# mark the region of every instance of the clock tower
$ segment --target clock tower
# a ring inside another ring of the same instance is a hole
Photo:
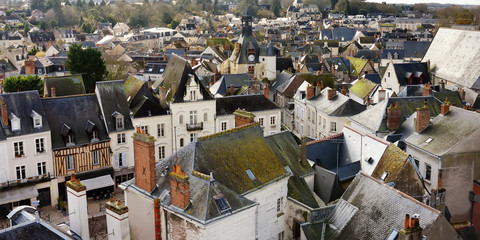
[[[252,25],[253,19],[250,13],[249,12],[249,8],[247,7],[244,12],[242,18],[242,35],[245,37],[251,36],[252,34]]]

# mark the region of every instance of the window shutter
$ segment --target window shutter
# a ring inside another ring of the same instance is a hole
[[[121,153],[122,155],[122,166],[124,167],[128,165],[127,162],[127,152],[123,152]]]
[[[115,168],[119,168],[119,158],[118,154],[120,153],[116,153],[115,155],[114,153],[115,159],[114,166]]]

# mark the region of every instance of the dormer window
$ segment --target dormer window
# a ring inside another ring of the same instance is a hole
[[[74,139],[74,135],[71,133],[67,135],[66,140],[66,146],[70,146],[75,144]]]
[[[120,113],[116,111],[112,114],[112,116],[115,120],[116,126],[116,130],[123,130],[124,128],[124,116]]]
[[[33,124],[34,128],[41,128],[42,126],[42,116],[36,112],[32,110],[32,113],[29,115],[31,116],[33,120]]]
[[[71,129],[67,124],[63,124],[61,131],[61,134],[64,138],[66,145],[66,146],[70,146],[75,145],[74,135]]]
[[[11,130],[14,131],[19,131],[21,130],[20,123],[20,118],[19,118],[15,115],[13,114],[14,113],[10,114],[9,118],[11,122]]]
[[[90,137],[91,141],[91,142],[95,142],[99,140],[98,137],[98,130],[95,124],[89,120],[88,120],[86,125],[85,128],[85,129]]]

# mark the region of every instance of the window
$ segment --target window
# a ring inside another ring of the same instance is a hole
[[[148,134],[148,126],[144,125],[145,126],[141,126],[140,129],[142,133],[147,134]]]
[[[270,125],[275,125],[275,116],[271,116],[270,119]]]
[[[197,139],[198,134],[196,133],[191,133],[190,136],[190,142],[196,141]]]
[[[426,163],[425,164],[425,180],[430,181],[431,179],[431,165],[430,165]]]
[[[278,236],[278,240],[283,240],[284,238],[284,231],[283,231],[279,233]]]
[[[330,131],[335,132],[337,130],[336,127],[336,122],[331,122],[330,125],[331,128]]]
[[[67,137],[67,143],[66,141],[67,146],[69,145],[73,145],[74,143],[74,138],[73,134],[68,134]]]
[[[24,153],[23,142],[14,142],[14,151],[15,157],[20,157],[24,156]]]
[[[100,152],[97,150],[93,151],[92,152],[92,164],[95,165],[99,165],[100,163]]]
[[[93,132],[92,130],[92,141],[98,140],[98,132],[94,130]]]
[[[264,118],[258,118],[258,121],[260,126],[264,126]]]
[[[73,170],[75,168],[74,163],[74,157],[73,155],[69,155],[65,157],[66,162],[66,166],[67,170]]]
[[[164,137],[165,135],[165,124],[161,123],[163,124],[157,124],[157,133],[158,137]]]
[[[323,128],[325,131],[326,125],[326,118],[323,118]]]
[[[181,148],[182,147],[184,146],[184,139],[182,138],[180,138],[180,144],[179,142]]]
[[[16,174],[17,180],[25,179],[26,177],[26,172],[25,168],[26,169],[25,165],[21,165],[23,166],[17,166],[16,169]]]
[[[118,130],[122,130],[124,127],[124,120],[122,116],[118,116],[117,118],[116,116],[116,129]]]
[[[164,159],[165,157],[165,146],[159,146],[158,151],[159,160]]]
[[[37,163],[37,172],[39,176],[46,174],[46,162],[41,162]]]
[[[208,120],[208,113],[204,113],[204,122],[207,122]]]
[[[221,131],[223,131],[227,130],[227,122],[221,122]]]
[[[419,165],[419,163],[420,165],[419,160],[415,159],[414,161],[417,168],[421,167]]]
[[[42,121],[40,117],[36,117],[36,119],[35,117],[33,121],[34,123],[34,128],[38,128],[42,127]]]
[[[36,153],[44,153],[45,151],[44,142],[44,138],[37,138],[39,139],[35,139],[36,151]]]
[[[390,77],[390,72],[387,73],[388,77]]]
[[[190,91],[190,99],[191,101],[195,101],[196,99],[196,91]]]
[[[122,134],[117,134],[117,143],[120,144],[125,144],[126,140],[125,135],[125,133],[120,133]]]
[[[180,115],[179,118],[179,124],[183,124],[183,115]]]
[[[300,238],[301,234],[301,223],[295,220],[293,220],[293,238],[297,239]]]
[[[283,209],[283,197],[281,197],[277,199],[277,213],[281,213]]]
[[[197,111],[190,111],[190,124],[197,124]]]
[[[246,173],[252,181],[256,179],[256,178],[251,170],[252,169],[248,169],[247,168]]]
[[[254,74],[255,70],[255,67],[253,66],[248,66],[248,73],[250,74]]]

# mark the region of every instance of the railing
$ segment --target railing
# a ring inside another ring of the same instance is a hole
[[[192,124],[188,124],[188,122],[186,125],[187,131],[190,131],[203,130],[203,122],[199,122],[201,123]]]
[[[25,179],[11,180],[6,182],[0,183],[0,189],[5,188],[20,186],[25,184],[25,185],[38,183],[48,181],[50,180],[50,176],[46,174],[41,175],[32,177],[24,178]]]

